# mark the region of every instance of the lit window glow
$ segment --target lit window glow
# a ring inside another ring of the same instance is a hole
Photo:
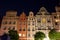
[[[43,23],[46,23],[46,19],[44,17],[42,20]]]
[[[59,20],[56,20],[57,23]]]
[[[21,36],[20,32],[19,35],[20,36]]]
[[[23,34],[23,37],[25,37],[25,34]]]

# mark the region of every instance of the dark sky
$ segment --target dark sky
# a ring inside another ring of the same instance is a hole
[[[4,0],[0,1],[0,19],[4,16],[6,11],[9,10],[17,10],[18,14],[16,15],[20,15],[20,13],[24,11],[26,14],[27,16],[28,14],[29,13],[27,12],[32,11],[36,14],[36,11],[37,13],[39,9],[44,6],[48,11],[49,12],[54,12],[55,10],[55,6],[59,4],[59,0],[12,0],[8,1],[10,0],[5,1],[7,0],[2,1]]]

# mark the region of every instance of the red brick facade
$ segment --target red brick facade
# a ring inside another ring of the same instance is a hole
[[[19,39],[22,40],[27,40],[27,21],[25,13],[23,12],[20,16],[18,22],[18,26],[17,31],[18,29]]]

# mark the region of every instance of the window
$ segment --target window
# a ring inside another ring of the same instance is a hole
[[[46,21],[50,23],[51,21],[50,20]]]
[[[19,31],[22,31],[22,27],[20,27]]]
[[[21,27],[19,30],[20,31],[22,31]]]
[[[27,24],[30,25],[30,23]]]
[[[33,15],[32,13],[31,16]]]
[[[15,30],[15,27],[13,27],[13,30]]]
[[[25,21],[25,18],[24,19]]]
[[[24,22],[24,26],[25,24],[27,22]]]
[[[58,25],[58,22],[55,22],[55,25]]]
[[[38,27],[35,27],[35,30],[38,30]]]
[[[23,22],[20,22],[20,26],[22,23]]]
[[[30,34],[28,34],[28,37],[30,37]]]
[[[34,26],[32,30],[33,32],[34,30]]]
[[[22,36],[20,33],[19,36]]]
[[[34,23],[31,24],[34,25]]]
[[[34,34],[31,35],[34,37]]]
[[[28,19],[27,17],[26,19]]]
[[[47,26],[50,31],[51,27],[49,26]]]
[[[6,27],[4,27],[4,30],[6,30]]]
[[[24,27],[23,31],[27,30],[25,29]]]
[[[20,28],[19,31],[22,31],[22,28]]]
[[[8,23],[7,22],[3,22],[4,25]]]
[[[32,24],[33,26],[34,24],[34,20]]]
[[[36,22],[40,22],[42,21],[38,21]]]
[[[30,28],[28,28],[28,31],[30,31]]]
[[[33,21],[33,18],[32,19]]]
[[[42,20],[42,23],[46,23],[46,19],[44,17]]]
[[[8,30],[11,30],[11,27],[9,27]]]
[[[34,31],[34,28],[31,30]]]
[[[37,22],[41,22],[41,20],[39,18]]]
[[[11,21],[8,23],[11,24]]]
[[[17,23],[15,22],[14,20],[13,24]]]
[[[53,17],[56,18],[56,16]]]
[[[30,25],[30,21],[28,21],[28,25]]]
[[[27,35],[23,34],[23,38],[24,37]]]
[[[30,19],[31,21],[31,18]]]
[[[4,22],[1,23],[6,24]]]
[[[5,21],[5,24],[7,24],[7,21]]]
[[[38,30],[41,30],[40,26],[39,28],[38,26]]]

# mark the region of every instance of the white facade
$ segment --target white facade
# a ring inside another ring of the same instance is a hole
[[[27,19],[27,30],[28,28],[27,35],[27,40],[34,40],[34,36],[35,32],[36,21],[34,15],[34,13],[33,12],[29,12],[29,15]]]
[[[15,31],[17,28],[17,23],[18,19],[17,15],[16,17],[17,13],[16,11],[7,11],[6,14],[6,16],[3,16],[1,27],[1,29],[5,31],[7,34],[8,30],[14,29]]]
[[[42,7],[36,15],[36,21],[37,19],[36,24],[37,24],[36,27],[37,30],[41,30],[42,29],[43,30],[52,29],[53,25],[52,22],[52,18],[50,14],[48,13],[44,7]]]
[[[36,32],[40,31],[44,33],[48,39],[49,39],[47,35],[48,35],[49,29],[53,29],[52,17],[51,16],[43,6],[36,15]]]
[[[55,7],[56,12],[53,12],[52,14],[53,20],[54,28],[57,29],[58,32],[60,32],[60,7]]]

